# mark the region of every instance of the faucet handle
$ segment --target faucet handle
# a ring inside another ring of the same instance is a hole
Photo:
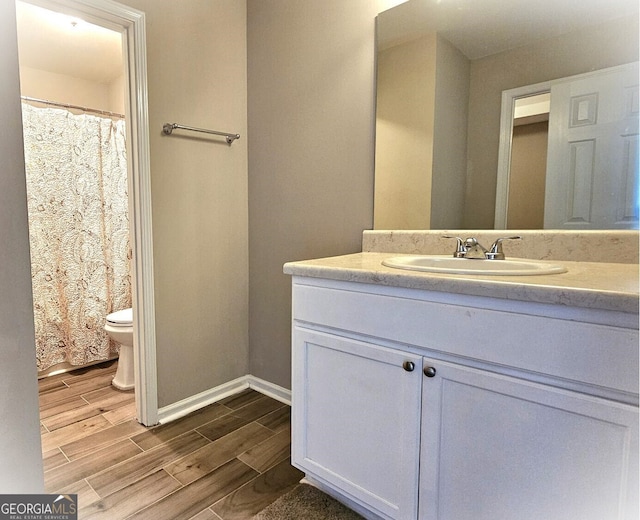
[[[518,240],[522,238],[521,236],[513,236],[507,237],[498,238],[492,245],[487,253],[485,254],[487,259],[496,260],[504,260],[505,257],[502,246],[502,241],[507,240]]]
[[[462,238],[456,236],[448,235],[442,235],[442,239],[443,238],[455,239],[457,241],[456,245],[456,249],[453,254],[453,257],[458,258],[464,258],[466,254],[466,249],[463,242]]]

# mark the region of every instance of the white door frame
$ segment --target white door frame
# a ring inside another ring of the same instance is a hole
[[[548,92],[551,88],[551,81],[547,81],[503,91],[502,96],[499,149],[496,191],[496,203],[494,229],[506,229],[507,222],[509,183],[513,127],[516,100]]]
[[[86,21],[122,33],[126,83],[125,106],[127,138],[129,202],[130,220],[130,239],[133,252],[132,291],[134,326],[135,400],[138,421],[147,426],[158,424],[157,380],[153,262],[152,227],[147,81],[145,16],[143,12],[110,0],[23,0],[54,11],[80,17]]]

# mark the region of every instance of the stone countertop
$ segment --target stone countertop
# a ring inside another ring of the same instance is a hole
[[[400,255],[396,253],[365,252],[341,256],[285,263],[284,274],[327,279],[477,296],[614,311],[637,314],[639,310],[639,268],[637,264],[562,261],[554,260],[548,262],[565,266],[569,270],[563,274],[522,276],[491,276],[431,273],[405,270],[383,266],[382,259]]]

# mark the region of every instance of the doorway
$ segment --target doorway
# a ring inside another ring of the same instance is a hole
[[[544,209],[547,157],[548,127],[550,99],[550,92],[545,92],[537,95],[516,99],[512,134],[507,217],[508,226],[512,229],[542,229],[544,225]]]
[[[131,306],[131,258],[129,242],[128,181],[124,111],[124,68],[120,33],[22,1],[16,1],[24,147],[28,204],[34,320],[36,332],[36,357],[39,377],[85,367],[111,359],[118,355],[118,346],[104,330],[105,315]]]
[[[144,24],[144,13],[108,0],[58,0],[54,1],[25,0],[25,3],[46,8],[62,16],[71,17],[67,22],[72,24],[84,21],[120,34],[123,52],[121,54],[124,64],[123,112],[126,116],[126,129],[127,181],[129,197],[128,205],[130,220],[129,233],[132,253],[131,272],[131,298],[134,322],[134,361],[136,414],[138,421],[147,426],[157,424],[157,390],[155,358],[155,319],[153,289],[153,271],[149,152],[146,74],[146,48]]]

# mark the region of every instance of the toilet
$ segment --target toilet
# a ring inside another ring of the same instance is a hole
[[[133,336],[133,315],[132,308],[128,308],[107,315],[104,329],[113,340],[120,344],[118,367],[111,385],[120,390],[130,390],[134,388]]]

